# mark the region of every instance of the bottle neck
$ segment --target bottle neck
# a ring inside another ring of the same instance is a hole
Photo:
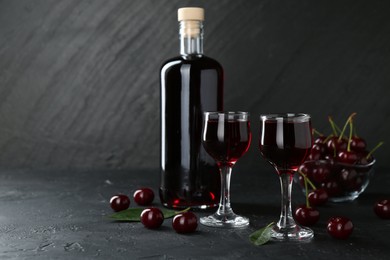
[[[199,57],[203,55],[203,22],[195,20],[184,20],[180,22],[180,54],[185,57],[188,56],[199,56]]]

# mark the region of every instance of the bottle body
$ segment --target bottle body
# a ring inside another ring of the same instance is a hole
[[[207,208],[217,206],[219,202],[220,190],[220,179],[218,167],[215,162],[206,152],[201,143],[203,111],[223,111],[223,69],[217,61],[202,55],[189,55],[168,60],[162,67],[160,76],[161,84],[161,169],[160,198],[163,205],[172,208],[184,208],[188,207],[201,208]]]

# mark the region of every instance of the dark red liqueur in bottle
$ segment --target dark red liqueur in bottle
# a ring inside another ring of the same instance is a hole
[[[161,169],[160,198],[163,205],[172,208],[184,208],[188,207],[199,208],[206,208],[218,206],[220,191],[220,180],[219,171],[214,159],[209,156],[204,149],[201,142],[203,111],[223,111],[223,70],[220,64],[216,61],[203,55],[202,29],[203,9],[199,8],[179,8],[181,56],[169,60],[162,66],[160,75],[161,85]]]

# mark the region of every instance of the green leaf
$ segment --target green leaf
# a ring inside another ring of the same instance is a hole
[[[190,208],[186,208],[186,209],[179,211],[172,210],[166,209],[161,209],[163,213],[165,219],[168,218],[174,217],[175,215],[186,212],[190,210]]]
[[[274,222],[273,222],[262,228],[250,234],[249,239],[253,244],[257,246],[262,245],[266,243],[270,240],[271,236],[271,233],[272,225],[274,225]]]
[[[118,221],[122,221],[139,222],[140,220],[140,216],[142,212],[146,208],[130,208],[113,214],[107,217],[114,219]],[[180,213],[187,212],[190,208],[185,209],[181,211],[170,210],[168,209],[163,208],[163,209],[160,208],[163,214],[165,219],[170,218]]]

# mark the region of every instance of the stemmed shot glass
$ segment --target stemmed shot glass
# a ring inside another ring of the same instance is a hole
[[[246,153],[250,145],[251,139],[250,123],[249,118],[249,113],[245,112],[204,112],[202,139],[203,145],[206,151],[216,162],[220,170],[221,182],[221,193],[219,206],[217,212],[209,216],[200,218],[200,223],[207,226],[216,227],[224,227],[229,228],[244,227],[249,225],[249,219],[234,213],[231,207],[230,200],[230,183],[232,168],[239,158]]]
[[[283,114],[278,114],[260,115],[261,128],[260,133],[260,150],[261,154],[276,170],[279,176],[281,187],[281,213],[279,221],[272,227],[271,238],[277,241],[309,241],[314,235],[313,231],[308,228],[299,226],[293,219],[291,208],[291,200],[292,182],[294,175],[298,168],[309,154],[312,144],[311,117],[306,114],[300,114],[287,113]]]

